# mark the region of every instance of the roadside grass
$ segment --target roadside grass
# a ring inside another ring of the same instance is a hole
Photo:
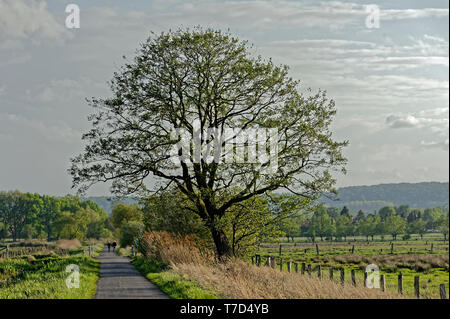
[[[97,282],[99,278],[100,263],[92,258],[80,255],[80,256],[61,257],[53,255],[42,255],[30,256],[19,259],[7,259],[0,263],[0,299],[88,299],[93,298],[96,290]],[[66,280],[70,273],[66,272],[66,267],[72,263],[78,266],[80,271],[79,288],[68,288],[66,285]]]
[[[223,293],[225,298],[236,299],[353,299],[389,299],[406,298],[394,292],[383,292],[378,289],[370,289],[359,286],[354,287],[349,282],[342,285],[340,283],[318,278],[317,276],[310,276],[278,271],[280,270],[269,267],[259,267],[248,263],[238,259],[234,259],[224,263],[209,264],[192,264],[182,263],[173,265],[173,269],[179,273],[199,283],[204,287],[217,290]]]
[[[129,246],[125,247],[123,247],[117,246],[115,252],[116,252],[118,256],[123,256],[127,257],[131,255],[131,248]],[[112,247],[111,250],[112,252]]]
[[[164,264],[153,259],[148,259],[141,256],[133,258],[131,262],[141,274],[142,274],[149,280],[160,288],[165,293],[170,297],[176,299],[215,299],[220,298],[217,293],[211,290],[207,290],[203,288],[196,282],[185,278],[169,268]]]

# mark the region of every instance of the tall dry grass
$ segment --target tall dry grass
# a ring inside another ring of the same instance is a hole
[[[237,259],[231,259],[224,262],[216,261],[212,252],[197,238],[188,236],[179,237],[163,232],[146,232],[143,237],[144,255],[151,258],[155,258],[169,265],[176,272],[186,278],[197,282],[206,289],[214,291],[225,298],[245,299],[249,298],[256,299],[316,299],[320,298],[333,299],[347,299],[404,298],[400,295],[388,292],[382,292],[378,289],[372,289],[361,287],[355,287],[349,284],[342,285],[329,280],[293,273],[281,272],[270,267],[259,267]]]
[[[74,249],[79,248],[82,246],[80,241],[77,239],[68,240],[66,239],[61,239],[57,241],[56,245],[58,248],[65,249]]]
[[[141,249],[144,255],[149,258],[154,258],[168,265],[183,264],[208,264],[214,261],[214,254],[208,248],[207,244],[195,235],[180,236],[176,236],[167,232],[146,232],[143,236],[142,245]]]
[[[311,277],[294,273],[281,272],[270,267],[258,267],[244,262],[240,260],[234,260],[226,263],[218,263],[211,265],[175,264],[172,268],[179,273],[188,278],[196,281],[202,286],[208,289],[212,289],[221,293],[226,298],[249,299],[363,299],[375,299],[380,298],[384,299],[399,298],[403,296],[391,293],[384,293],[378,289],[372,289],[361,287],[355,287],[350,284],[346,284],[342,285],[331,281],[327,279],[320,279],[316,277]]]

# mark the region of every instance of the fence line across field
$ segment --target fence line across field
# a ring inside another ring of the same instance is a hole
[[[345,283],[345,272],[344,268],[336,269],[330,266],[328,279],[334,282],[334,270],[340,270],[340,282],[343,286]],[[416,275],[414,278],[414,294],[415,298],[420,298],[420,276]],[[381,291],[386,292],[387,283],[386,282],[386,276],[382,273],[379,277],[379,283],[374,287],[381,289]],[[306,272],[310,278],[313,272],[311,264],[301,263],[301,269],[300,274],[304,275]],[[404,294],[404,288],[403,286],[404,282],[403,274],[399,273],[397,279],[397,290],[399,294]],[[294,273],[299,273],[298,268],[298,263],[289,261],[286,265],[288,273],[292,273],[292,265],[294,265]],[[447,299],[447,296],[445,284],[440,284],[439,289],[440,299]],[[252,265],[261,266],[261,255],[257,254],[251,257]],[[268,255],[266,261],[265,266],[275,268],[275,257]],[[351,284],[356,287],[357,285],[356,273],[355,269],[350,269],[351,280]],[[325,278],[322,265],[317,265],[316,270],[318,278],[321,279]],[[367,288],[369,285],[369,272],[365,271],[364,272],[363,286]],[[283,272],[283,258],[279,257],[279,270]]]
[[[53,248],[49,249],[43,246],[30,246],[32,247],[24,246],[12,246],[8,244],[6,245],[0,245],[0,258],[5,259],[9,259],[20,258],[24,256],[31,255],[46,250],[50,250],[59,255],[69,255],[69,249],[57,248]],[[91,252],[92,254],[92,249]]]

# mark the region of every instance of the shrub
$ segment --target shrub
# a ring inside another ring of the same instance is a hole
[[[214,255],[205,241],[194,235],[177,236],[166,232],[147,232],[143,234],[140,250],[142,254],[148,258],[154,258],[159,261],[169,265],[172,265],[178,263],[186,263],[203,264],[211,262],[214,260]]]
[[[74,249],[79,248],[82,246],[80,241],[77,239],[73,239],[69,240],[65,239],[60,239],[62,240],[58,240],[57,245],[58,248],[65,249]]]
[[[136,238],[142,233],[143,225],[141,222],[135,221],[130,221],[128,222],[122,226],[121,230],[120,245],[121,247],[125,247],[131,245],[133,245]]]

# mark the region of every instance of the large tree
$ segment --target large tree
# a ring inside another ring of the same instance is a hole
[[[387,216],[385,223],[385,229],[386,233],[391,234],[393,238],[393,240],[397,240],[397,235],[405,233],[406,229],[406,220],[401,217],[397,215],[392,215],[388,217]]]
[[[25,226],[35,224],[37,215],[42,204],[42,202],[37,194],[27,193],[23,194],[18,191],[12,191],[8,192],[0,192],[0,218],[7,227],[14,241],[16,241],[22,234]]]
[[[288,66],[276,66],[273,62],[251,54],[247,43],[219,31],[198,29],[182,30],[150,36],[140,47],[132,61],[126,63],[111,81],[112,96],[106,99],[92,98],[89,103],[99,111],[89,117],[94,127],[82,137],[88,142],[85,151],[74,159],[70,171],[73,177],[73,184],[81,193],[97,182],[113,181],[111,191],[122,196],[141,191],[146,193],[176,186],[195,206],[196,212],[210,230],[219,256],[231,255],[230,243],[219,221],[233,206],[260,194],[279,189],[284,189],[305,197],[313,198],[322,193],[333,191],[335,182],[331,175],[332,170],[345,172],[346,159],[342,156],[342,148],[348,143],[334,141],[329,127],[336,112],[334,101],[327,99],[325,92],[304,95],[300,90],[299,81],[288,77]],[[259,164],[226,159],[240,148],[257,142],[258,151],[267,151],[271,156],[258,157]],[[258,135],[258,139],[235,144],[230,153],[225,144],[241,136],[244,131],[257,128],[276,129],[278,134]],[[236,129],[227,140],[220,139],[214,150],[214,161],[198,156],[197,149],[206,149],[219,136],[225,136],[227,129]],[[196,145],[185,148],[179,143],[181,138],[172,134],[174,128],[182,129],[196,140]],[[273,167],[276,158],[277,168],[267,175],[261,171]],[[148,176],[153,176],[154,182],[148,183]]]

